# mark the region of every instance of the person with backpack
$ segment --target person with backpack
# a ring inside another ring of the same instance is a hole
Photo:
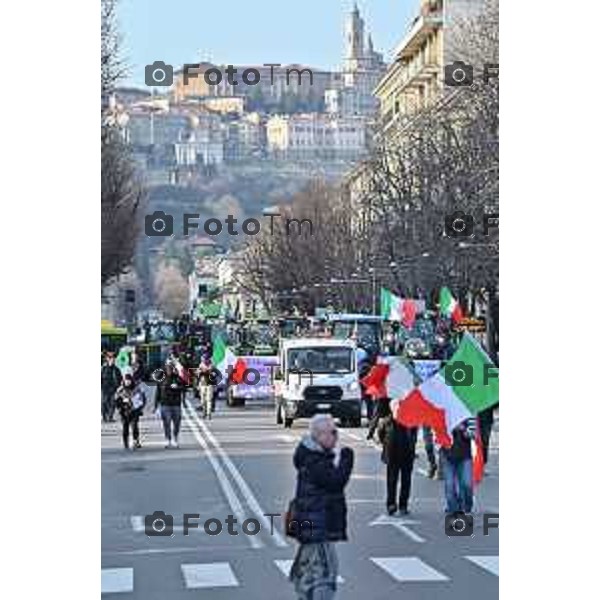
[[[131,374],[126,374],[123,379],[123,383],[118,389],[115,395],[116,405],[121,417],[122,425],[122,437],[124,448],[129,449],[129,441],[130,429],[132,434],[134,443],[133,447],[137,449],[141,447],[139,431],[139,418],[141,417],[147,399],[141,383],[136,383]]]

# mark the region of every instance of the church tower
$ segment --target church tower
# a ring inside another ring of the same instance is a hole
[[[357,76],[358,72],[364,69],[364,22],[360,15],[357,5],[355,3],[353,11],[346,18],[344,31],[345,39],[344,68],[344,83],[346,87],[354,87],[357,82]]]

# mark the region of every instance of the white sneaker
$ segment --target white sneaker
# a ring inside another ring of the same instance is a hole
[[[167,449],[172,447],[172,442],[170,439],[166,442],[165,447]]]
[[[176,437],[172,444],[172,447],[175,448],[179,448],[179,444],[177,439]]]

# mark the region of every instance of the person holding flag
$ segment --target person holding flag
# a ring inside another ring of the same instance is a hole
[[[475,437],[476,427],[476,419],[469,418],[458,425],[452,432],[452,446],[440,448],[440,458],[443,465],[444,487],[446,503],[445,511],[449,514],[464,513],[471,513],[473,505],[473,460],[471,448],[472,441]]]
[[[424,381],[403,397],[393,408],[394,419],[407,427],[429,426],[435,434],[436,441],[442,448],[441,464],[446,484],[447,509],[451,512],[455,510],[472,510],[472,487],[481,481],[483,476],[484,460],[478,415],[499,403],[498,370],[476,339],[470,333],[465,333],[455,353],[443,369]],[[473,455],[471,447],[473,441],[475,451]]]

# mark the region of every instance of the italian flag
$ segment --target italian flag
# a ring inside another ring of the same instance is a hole
[[[394,294],[386,288],[382,288],[380,295],[380,312],[384,319],[399,321],[402,319],[402,298]]]
[[[396,421],[407,427],[429,426],[435,431],[437,443],[449,448],[452,444],[452,431],[461,423],[467,419],[475,417],[479,412],[496,404],[499,400],[498,369],[494,366],[491,360],[472,335],[465,333],[458,349],[444,368],[410,392],[403,398],[397,398],[393,403],[392,412]]]
[[[396,398],[403,397],[414,385],[414,377],[410,370],[399,358],[395,357],[384,358],[380,357],[377,362],[371,369],[367,375],[361,379],[361,383],[365,388],[365,392],[374,399]]]
[[[360,380],[365,388],[365,393],[375,400],[383,399],[389,397],[386,382],[390,370],[390,366],[379,361],[377,364],[373,365],[368,374]]]
[[[451,318],[455,322],[459,322],[463,317],[462,310],[457,300],[452,295],[448,287],[442,287],[440,291],[439,303],[440,305],[440,311],[443,316],[447,318]]]
[[[225,343],[221,336],[216,336],[213,346],[212,361],[213,366],[220,372],[222,376],[225,376],[228,367],[234,363],[236,359],[233,353]]]

